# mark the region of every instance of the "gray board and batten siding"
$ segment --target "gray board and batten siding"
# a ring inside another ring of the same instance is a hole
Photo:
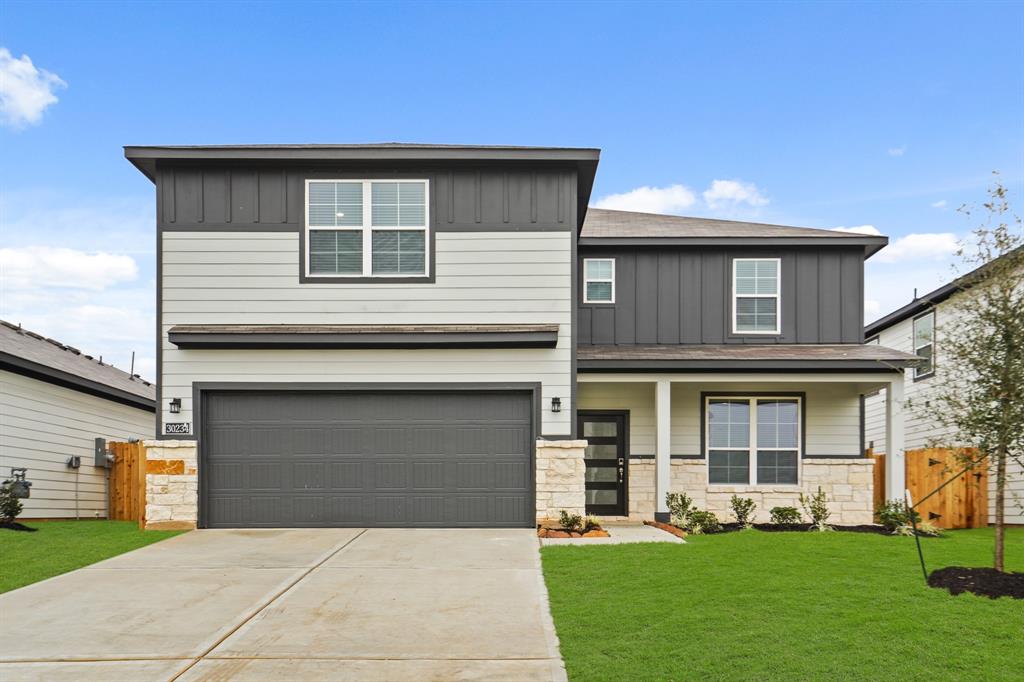
[[[765,248],[738,247],[580,247],[579,258],[615,258],[615,304],[578,303],[578,344],[583,345],[725,344],[830,344],[863,342],[863,247],[824,245],[817,247]],[[781,335],[732,333],[732,258],[781,258]]]

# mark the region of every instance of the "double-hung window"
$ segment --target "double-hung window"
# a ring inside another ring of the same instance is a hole
[[[780,258],[735,258],[733,262],[733,334],[780,334]]]
[[[429,275],[428,180],[320,180],[306,182],[307,277],[425,277]]]
[[[611,258],[586,258],[584,262],[584,303],[615,303],[615,260]]]
[[[931,311],[913,320],[913,343],[914,353],[922,359],[914,369],[914,375],[915,379],[931,376],[934,372],[934,358],[935,312]]]
[[[801,445],[801,399],[797,397],[707,397],[705,405],[706,422],[705,427],[709,483],[729,485],[794,485],[798,483],[799,456]]]

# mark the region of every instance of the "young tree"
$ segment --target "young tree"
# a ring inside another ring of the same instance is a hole
[[[945,434],[942,445],[955,444],[964,466],[987,467],[995,477],[995,530],[994,569],[1004,571],[1004,529],[1007,471],[1010,460],[1024,465],[1024,222],[1011,210],[1007,191],[997,176],[988,192],[989,200],[983,204],[984,219],[962,244],[955,269],[960,276],[954,283],[959,291],[949,299],[949,310],[938,328],[936,346],[941,354],[942,380],[929,395],[924,410]],[[965,205],[958,210],[972,220],[975,210]]]

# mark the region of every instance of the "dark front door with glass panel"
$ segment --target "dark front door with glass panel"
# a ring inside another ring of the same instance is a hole
[[[589,443],[585,451],[586,510],[588,514],[623,516],[627,513],[626,501],[627,479],[626,442],[626,413],[589,413],[581,411],[578,415],[578,433]]]

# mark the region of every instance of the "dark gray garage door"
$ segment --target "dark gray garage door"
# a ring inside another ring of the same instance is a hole
[[[206,527],[461,526],[527,527],[533,524],[532,439],[531,393],[500,392],[381,393],[261,392],[204,392],[201,477],[202,522]]]

